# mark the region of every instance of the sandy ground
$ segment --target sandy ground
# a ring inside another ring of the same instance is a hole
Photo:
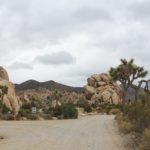
[[[123,138],[119,134],[117,130],[117,126],[114,120],[114,116],[101,115],[97,116],[93,116],[83,117],[76,120],[66,120],[44,121],[22,121],[12,122],[0,121],[0,134],[5,136],[5,139],[0,141],[0,150],[124,150],[123,145]]]

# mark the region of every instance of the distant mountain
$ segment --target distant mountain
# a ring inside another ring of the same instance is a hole
[[[46,82],[39,82],[35,80],[29,80],[20,84],[15,84],[16,90],[17,91],[19,91],[31,89],[36,89],[43,88],[48,89],[53,91],[54,90],[64,91],[71,92],[75,92],[80,93],[84,90],[83,89],[82,87],[74,87],[61,84],[51,80]]]
[[[20,84],[15,84],[16,90],[17,92],[25,90],[34,89],[38,89],[43,88],[48,89],[53,91],[56,90],[62,91],[73,92],[82,93],[83,91],[83,87],[75,87],[69,86],[62,84],[56,82],[51,80],[46,82],[39,82],[35,80],[29,80]],[[134,99],[134,95],[135,91],[131,88],[128,89],[126,100],[127,99]],[[141,93],[143,90],[143,88],[141,88],[140,91]]]

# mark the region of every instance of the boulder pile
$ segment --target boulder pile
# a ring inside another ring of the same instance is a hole
[[[92,101],[94,102],[103,103],[118,104],[122,101],[121,96],[121,89],[118,84],[112,81],[109,75],[102,73],[104,74],[97,74],[93,75],[89,78],[87,80],[87,85],[84,87],[85,95],[87,99]]]
[[[9,77],[7,72],[4,68],[0,66],[0,99],[5,106],[12,112],[13,112],[14,115],[18,115],[17,114],[20,108],[19,104],[19,100],[16,95],[15,91],[15,87],[13,83],[9,81]]]

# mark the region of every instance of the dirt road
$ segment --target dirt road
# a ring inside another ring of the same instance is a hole
[[[4,135],[6,139],[0,141],[0,149],[3,150],[124,150],[123,145],[123,141],[122,137],[118,133],[117,128],[114,120],[114,116],[100,115],[99,116],[95,116],[83,117],[76,120],[67,120],[45,121],[26,121],[10,122],[0,121],[0,134]]]

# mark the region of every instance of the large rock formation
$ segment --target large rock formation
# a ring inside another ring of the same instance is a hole
[[[1,66],[0,67],[0,80],[5,80],[9,81],[9,79],[7,71]]]
[[[113,82],[109,76],[110,75],[104,74],[97,74],[93,75],[87,80],[88,84],[84,87],[85,91],[85,95],[87,99],[94,101],[92,102],[104,103],[117,104],[121,102],[121,88],[116,84],[118,83]]]
[[[5,105],[9,110],[13,112],[13,113],[15,116],[18,112],[20,108],[19,105],[19,101],[15,93],[15,87],[13,83],[9,81],[9,79],[7,71],[2,67],[0,67],[0,100],[2,100]]]

